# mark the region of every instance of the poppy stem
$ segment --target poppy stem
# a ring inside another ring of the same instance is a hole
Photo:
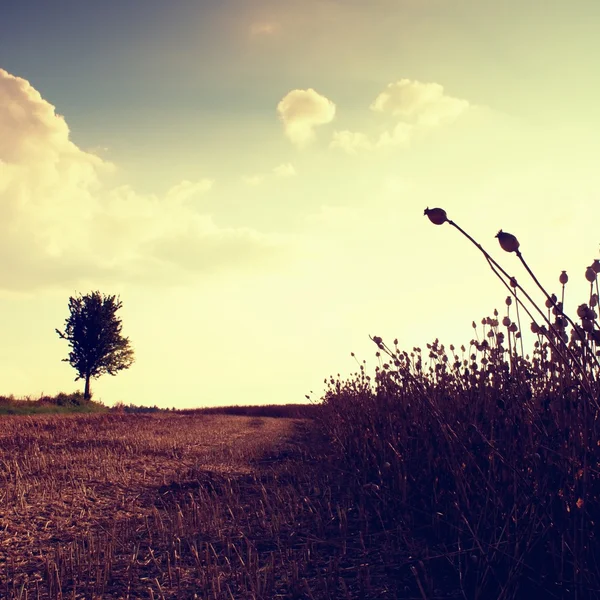
[[[562,314],[571,325],[582,343],[590,353],[597,366],[600,367],[600,363],[598,359],[590,349],[585,336],[585,333],[581,332],[580,330],[568,315],[566,315],[563,309]],[[555,302],[538,280],[524,259],[520,251],[517,248],[516,253],[519,259],[536,284],[550,302],[555,306]]]
[[[499,271],[510,281],[515,283],[515,287],[519,289],[541,316],[548,326],[555,339],[560,340],[563,344],[568,354],[573,362],[581,373],[585,382],[584,387],[591,397],[591,388],[587,373],[571,349],[562,339],[550,320],[517,281],[506,272],[474,238],[452,220],[448,218],[447,222],[456,229],[468,239],[481,251],[492,268],[492,270],[508,289],[515,298],[516,302],[520,304],[534,322],[535,320],[527,308],[500,275]],[[517,248],[516,252],[519,257],[534,280],[544,293],[549,297],[543,288],[522,258],[520,251]],[[555,350],[563,360],[566,366],[567,362],[556,346],[550,335],[546,335],[546,337]],[[574,328],[578,335],[580,335],[579,331],[574,325],[571,320],[567,317]],[[586,343],[584,338],[583,343]]]

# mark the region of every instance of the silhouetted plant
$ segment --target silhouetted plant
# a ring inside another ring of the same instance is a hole
[[[62,361],[69,362],[78,374],[75,380],[85,379],[84,399],[91,399],[90,382],[91,378],[96,378],[106,373],[114,376],[120,371],[128,368],[134,363],[134,353],[128,338],[122,336],[122,324],[116,313],[122,306],[122,302],[114,295],[103,295],[98,291],[87,294],[69,298],[70,316],[66,319],[64,333],[57,329],[55,330],[61,338],[67,340],[71,347],[70,355]]]
[[[546,298],[540,307],[529,294],[474,238],[451,220],[442,208],[427,209],[424,214],[436,225],[450,224],[480,249],[490,267],[508,290],[504,316],[497,311],[472,326],[475,334],[468,347],[446,347],[436,339],[423,350],[415,346],[410,353],[399,348],[397,339],[390,346],[379,336],[372,336],[378,361],[373,379],[367,374],[365,362],[349,381],[329,378],[324,398],[322,423],[338,447],[339,456],[361,510],[361,535],[383,530],[389,547],[407,548],[386,560],[399,566],[397,571],[413,574],[419,597],[501,598],[505,600],[531,597],[600,598],[600,545],[596,533],[600,512],[600,414],[598,402],[600,393],[600,328],[598,320],[598,260],[584,271],[591,288],[588,301],[577,308],[578,323],[563,312],[567,273],[560,273],[561,299],[546,291],[524,259],[516,236],[502,231],[496,236],[503,250],[515,254]],[[536,339],[531,354],[524,353],[519,309],[529,314]]]

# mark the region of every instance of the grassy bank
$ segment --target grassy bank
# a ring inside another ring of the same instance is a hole
[[[63,414],[75,413],[82,414],[107,412],[109,409],[100,403],[84,400],[83,394],[76,392],[70,394],[60,393],[55,396],[42,396],[38,399],[26,398],[16,398],[12,396],[0,396],[0,415],[8,415]]]

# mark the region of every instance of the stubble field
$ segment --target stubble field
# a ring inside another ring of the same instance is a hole
[[[300,452],[297,440],[304,426],[302,420],[213,415],[165,413],[156,415],[111,415],[2,417],[0,435],[0,598],[240,598],[289,596],[292,587],[300,585],[300,575],[289,568],[297,552],[280,541],[289,534],[298,512],[306,511],[309,503],[288,497],[284,464],[294,462]]]

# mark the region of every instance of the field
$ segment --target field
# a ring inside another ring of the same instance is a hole
[[[275,562],[286,562],[288,549],[277,545],[282,529],[288,528],[301,499],[269,515],[270,507],[287,501],[284,483],[273,497],[262,482],[272,485],[279,473],[270,466],[275,458],[294,453],[303,424],[299,420],[195,414],[183,415],[168,413],[155,415],[114,415],[3,417],[0,432],[0,598],[184,598],[267,597],[279,584],[274,581]],[[246,537],[259,531],[269,549],[261,548],[261,539]]]
[[[252,416],[199,411],[17,416],[0,418],[0,597],[10,599],[150,599],[401,598],[421,600],[449,599],[600,598],[598,528],[600,487],[600,450],[595,413],[580,394],[564,392],[564,372],[548,379],[543,346],[530,362],[518,361],[511,374],[497,346],[484,347],[479,360],[465,363],[437,342],[407,354],[375,339],[383,354],[389,352],[395,368],[383,362],[372,379],[363,367],[350,381],[330,380],[323,404],[313,409],[315,419],[267,418],[264,409],[247,410]]]

